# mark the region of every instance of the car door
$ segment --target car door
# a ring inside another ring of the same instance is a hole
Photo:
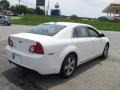
[[[87,60],[92,57],[91,52],[93,47],[92,43],[93,43],[91,39],[90,37],[89,39],[89,35],[87,29],[83,26],[77,26],[79,27],[75,27],[73,31],[73,39],[72,39],[75,46],[76,46],[78,55],[78,64],[79,64],[85,61],[86,60]]]
[[[87,27],[87,28],[89,35],[89,39],[90,37],[93,41],[92,46],[93,44],[93,48],[92,51],[93,57],[97,56],[101,54],[102,54],[104,45],[104,43],[100,36],[99,32],[97,32],[94,28],[90,27]]]

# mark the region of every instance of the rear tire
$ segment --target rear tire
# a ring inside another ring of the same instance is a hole
[[[102,56],[102,58],[107,58],[108,56],[109,46],[108,42],[105,46]]]
[[[74,54],[70,54],[67,56],[66,57],[63,62],[61,69],[60,74],[63,78],[67,78],[71,76],[74,72],[76,67],[77,59],[77,58]]]

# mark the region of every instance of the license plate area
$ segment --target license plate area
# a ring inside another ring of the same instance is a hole
[[[21,56],[17,54],[13,53],[12,56],[12,60],[16,63],[20,64],[22,60]]]

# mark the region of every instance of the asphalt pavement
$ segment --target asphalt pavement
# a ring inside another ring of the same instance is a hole
[[[120,32],[116,32],[102,31],[104,33],[110,38],[110,48],[109,55],[107,59],[97,58],[91,61],[79,66],[76,71],[74,75],[68,79],[63,79],[61,78],[57,75],[47,75],[43,76],[33,71],[27,70],[27,71],[8,63],[5,52],[5,47],[7,44],[7,39],[10,34],[13,34],[22,32],[27,30],[32,27],[30,26],[17,25],[14,25],[10,26],[0,26],[0,90],[120,90]]]

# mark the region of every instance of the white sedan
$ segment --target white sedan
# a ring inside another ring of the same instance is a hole
[[[17,65],[34,70],[44,75],[47,74],[59,74],[63,76],[63,77],[67,77],[71,76],[74,72],[76,67],[83,63],[84,63],[97,57],[100,56],[104,57],[104,58],[108,56],[109,46],[109,39],[103,34],[99,32],[93,27],[89,25],[76,23],[60,22],[51,22],[49,23],[45,23],[32,28],[33,29],[28,30],[28,31],[13,35],[10,35],[8,39],[8,45],[6,48],[7,57],[9,61],[10,62],[16,65]]]

